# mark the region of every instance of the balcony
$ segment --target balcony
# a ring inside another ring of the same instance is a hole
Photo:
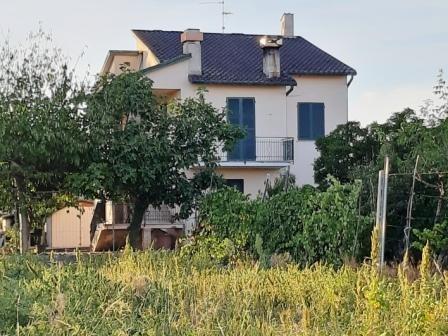
[[[290,137],[257,137],[243,139],[237,142],[232,151],[228,152],[222,151],[218,154],[221,158],[221,166],[240,165],[261,166],[284,166],[293,163],[294,159],[294,138]]]

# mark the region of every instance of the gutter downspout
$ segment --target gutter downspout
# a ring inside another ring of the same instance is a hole
[[[353,76],[352,74],[347,84],[347,87],[351,87],[350,86],[354,78],[354,74]]]
[[[292,93],[293,89],[294,91],[295,85],[291,85],[289,89],[287,90],[286,95],[287,96],[289,96],[290,93]]]
[[[285,110],[286,115],[285,122],[286,122],[285,127],[286,132],[286,136],[288,136],[288,102],[287,98],[286,98],[285,106],[286,108],[286,112]],[[286,93],[286,96],[287,97],[290,95],[294,89],[297,84],[295,85],[290,85],[290,86]]]

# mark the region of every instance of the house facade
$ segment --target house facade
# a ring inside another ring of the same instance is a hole
[[[206,88],[205,98],[217,108],[227,110],[229,122],[240,126],[246,130],[246,137],[238,142],[230,153],[221,153],[221,160],[218,171],[230,184],[253,196],[264,190],[265,182],[287,172],[295,175],[297,184],[314,184],[313,163],[318,155],[315,146],[315,140],[329,133],[338,125],[348,122],[348,89],[356,71],[303,38],[294,34],[294,18],[292,14],[284,14],[281,20],[281,35],[263,35],[204,33],[197,29],[190,29],[183,31],[132,30],[136,41],[136,50],[110,50],[101,73],[119,73],[124,65],[135,71],[141,71],[152,80],[155,94],[168,99],[182,99],[195,96],[199,88]]]

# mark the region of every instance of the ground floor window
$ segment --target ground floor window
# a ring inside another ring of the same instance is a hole
[[[225,184],[230,187],[232,187],[236,189],[242,193],[244,193],[244,179],[225,179]]]

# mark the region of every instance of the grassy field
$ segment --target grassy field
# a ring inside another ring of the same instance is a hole
[[[320,264],[303,270],[291,265],[280,268],[260,269],[256,263],[243,262],[227,267],[194,265],[177,253],[150,252],[134,253],[127,251],[123,255],[79,256],[72,262],[45,261],[35,256],[24,257],[0,255],[0,335],[262,335],[448,335],[448,277],[424,275],[411,282],[401,273],[397,276],[380,276],[369,266],[352,267],[346,266],[336,271]]]

